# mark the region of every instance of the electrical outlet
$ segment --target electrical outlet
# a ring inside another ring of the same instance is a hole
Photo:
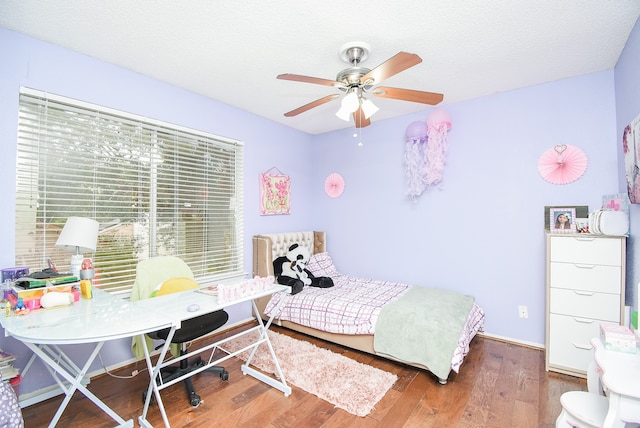
[[[528,318],[528,311],[527,306],[522,305],[518,307],[519,313],[519,317],[522,318]]]

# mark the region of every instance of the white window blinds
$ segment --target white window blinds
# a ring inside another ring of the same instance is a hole
[[[93,257],[97,285],[114,292],[127,291],[133,285],[137,261],[158,255],[175,255],[185,260],[202,283],[243,275],[243,170],[243,147],[240,142],[29,89],[21,88],[17,156],[16,223],[16,266],[28,266],[33,271],[46,267],[46,259],[51,257],[61,270],[69,271],[71,254],[55,248],[55,242],[67,218],[73,216],[95,218],[100,224],[97,252]]]

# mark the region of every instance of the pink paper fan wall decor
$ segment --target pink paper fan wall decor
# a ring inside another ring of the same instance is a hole
[[[328,196],[332,198],[336,198],[340,196],[344,191],[345,183],[343,178],[340,174],[336,173],[332,173],[326,178],[325,183],[325,192]]]
[[[543,152],[538,161],[538,171],[543,178],[550,183],[555,184],[567,184],[575,181],[581,177],[586,170],[588,164],[586,154],[580,148],[570,145],[557,145]]]

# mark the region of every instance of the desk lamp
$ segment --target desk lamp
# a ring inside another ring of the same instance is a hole
[[[84,252],[95,252],[97,247],[97,243],[99,224],[96,220],[80,217],[69,217],[66,222],[64,227],[55,245],[56,248],[60,248],[75,251],[71,259],[71,271],[72,275],[79,277]]]

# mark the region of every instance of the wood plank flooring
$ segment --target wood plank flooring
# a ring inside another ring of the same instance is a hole
[[[183,385],[178,384],[164,390],[162,396],[172,427],[268,427],[272,428],[311,427],[337,428],[384,427],[428,428],[433,427],[555,427],[555,420],[560,412],[560,396],[567,390],[586,390],[586,380],[545,371],[543,351],[480,337],[473,340],[469,354],[457,375],[453,374],[446,385],[440,385],[430,373],[273,326],[273,330],[317,345],[397,375],[398,381],[376,406],[372,413],[365,417],[354,416],[292,385],[293,392],[289,397],[249,376],[243,375],[240,370],[241,361],[237,359],[228,360],[225,365],[230,374],[230,380],[224,383],[215,375],[203,372],[194,378],[195,389],[205,402],[193,409],[188,403]],[[88,388],[125,419],[132,418],[138,427],[137,417],[142,413],[142,392],[148,383],[147,371],[131,379],[120,379],[105,375],[92,380]],[[112,427],[114,422],[81,394],[76,393],[58,423],[58,427]],[[23,409],[26,428],[47,427],[63,398],[57,397]],[[162,427],[163,423],[156,405],[149,410],[148,420],[156,427]],[[113,374],[124,376],[129,375],[135,367],[130,365]],[[228,335],[253,325],[248,324],[223,334]],[[340,383],[340,373],[333,373],[333,380]],[[141,369],[145,366],[141,361],[136,368]]]

